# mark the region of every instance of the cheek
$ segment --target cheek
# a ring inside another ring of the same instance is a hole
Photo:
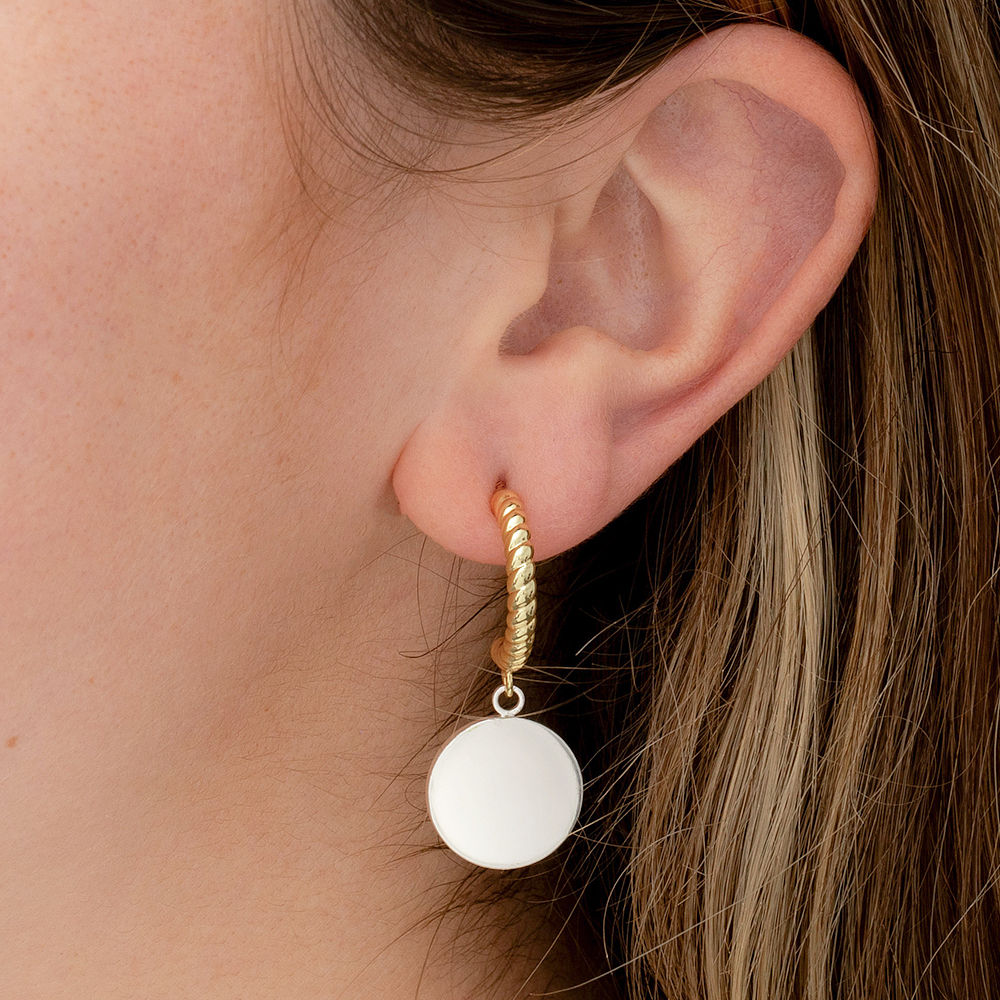
[[[272,113],[261,46],[261,14],[233,2],[168,0],[101,0],[83,5],[48,2],[3,4],[0,22],[0,130],[0,494],[0,594],[9,619],[18,603],[41,614],[60,589],[85,594],[100,582],[101,554],[116,553],[123,563],[151,547],[138,544],[142,512],[168,520],[184,505],[176,491],[221,467],[217,454],[233,437],[249,389],[234,378],[219,386],[218,372],[245,371],[254,361],[247,356],[250,328],[275,292],[245,276],[268,224],[274,179],[287,161],[279,122]],[[216,441],[197,431],[207,423],[219,432]]]
[[[261,160],[246,153],[264,144],[267,124],[260,119],[255,24],[233,4],[106,0],[92,5],[15,5],[6,11],[0,51],[0,87],[16,99],[7,103],[1,119],[5,140],[0,157],[0,211],[5,297],[4,333],[32,330],[39,334],[117,327],[154,296],[161,308],[181,305],[196,288],[213,286],[221,261],[231,261],[246,230],[245,206],[261,179],[247,175]]]
[[[91,449],[113,425],[114,401],[125,404],[141,380],[143,394],[172,392],[178,372],[225,349],[219,328],[245,284],[243,272],[261,232],[271,169],[285,160],[279,123],[266,113],[259,17],[231,2],[104,0],[81,5],[49,2],[7,4],[0,18],[0,91],[9,96],[0,113],[4,141],[0,153],[0,435],[17,431],[17,457],[59,458],[69,455],[86,427]]]

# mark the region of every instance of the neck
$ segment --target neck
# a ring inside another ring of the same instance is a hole
[[[462,942],[458,930],[469,908],[455,905],[469,868],[440,849],[423,810],[424,780],[461,689],[476,681],[490,637],[451,643],[440,657],[425,654],[482,604],[497,582],[485,569],[454,588],[452,558],[413,538],[392,541],[322,599],[283,610],[235,657],[220,644],[207,643],[199,657],[174,637],[179,651],[146,670],[125,654],[118,670],[62,674],[63,686],[20,684],[13,715],[22,731],[7,752],[7,830],[0,851],[7,904],[0,919],[3,976],[10,995],[92,995],[107,998],[162,995],[268,997],[409,996],[443,1000],[483,993],[474,984],[488,981],[500,996],[521,996],[552,935],[525,923],[517,900],[491,904],[496,920],[477,909],[476,934]],[[511,963],[512,938],[500,928],[518,923],[534,937]],[[531,989],[550,985],[550,972],[539,965]]]

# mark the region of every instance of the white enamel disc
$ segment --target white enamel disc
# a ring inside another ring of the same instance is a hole
[[[478,866],[495,869],[511,869],[526,866],[547,857],[566,839],[580,815],[583,786],[579,765],[567,744],[551,729],[532,720],[515,717],[495,717],[476,722],[457,733],[442,749],[431,770],[427,789],[430,816],[440,836],[455,853]]]

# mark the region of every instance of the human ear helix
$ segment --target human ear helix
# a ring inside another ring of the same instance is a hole
[[[458,855],[481,867],[500,870],[524,867],[547,857],[561,845],[577,822],[582,804],[582,773],[573,752],[555,732],[536,721],[518,717],[525,704],[524,692],[512,682],[514,673],[526,665],[533,643],[536,619],[536,591],[533,549],[522,503],[518,495],[500,483],[490,504],[503,538],[506,559],[507,609],[505,634],[493,642],[490,655],[500,670],[502,684],[495,689],[492,702],[496,715],[468,725],[455,734],[439,752],[429,775],[427,792],[430,817],[443,842]]]

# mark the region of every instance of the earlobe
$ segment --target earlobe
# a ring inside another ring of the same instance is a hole
[[[500,477],[522,493],[531,512],[540,558],[573,545],[603,526],[642,492],[702,433],[773,368],[829,299],[863,237],[873,208],[877,177],[870,126],[852,83],[837,64],[809,41],[779,29],[750,26],[720,31],[713,47],[706,38],[675,57],[606,114],[638,119],[625,145],[601,145],[590,153],[600,190],[569,193],[561,216],[575,221],[554,227],[546,289],[535,306],[492,331],[494,350],[417,429],[398,462],[393,481],[403,511],[423,530],[460,555],[486,562],[500,561],[490,530],[488,497]]]

